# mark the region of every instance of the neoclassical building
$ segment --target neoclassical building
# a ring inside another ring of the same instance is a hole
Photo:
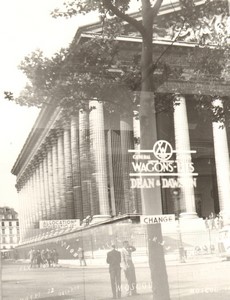
[[[5,207],[0,207],[0,221],[1,219],[0,228],[0,233],[1,231],[0,238],[0,246],[1,244],[0,250],[4,255],[4,251],[15,248],[19,243],[19,225],[18,214],[13,208]]]
[[[174,110],[156,112],[153,116],[155,127],[153,134],[155,142],[152,149],[140,149],[140,125],[137,111],[127,111],[123,114],[107,111],[104,103],[94,99],[88,99],[89,110],[81,110],[67,117],[61,108],[52,103],[43,107],[11,171],[17,178],[16,186],[19,194],[20,208],[19,215],[22,241],[36,234],[40,220],[84,219],[88,216],[93,217],[93,223],[119,215],[132,214],[142,214],[143,208],[142,198],[143,192],[152,195],[151,208],[156,214],[167,213],[179,214],[184,218],[208,217],[212,213],[217,214],[221,212],[228,214],[230,210],[230,190],[229,129],[222,123],[205,118],[201,111],[196,110],[195,95],[213,95],[213,107],[223,107],[223,102],[230,94],[229,82],[227,76],[223,81],[212,80],[211,85],[208,77],[197,82],[188,68],[188,57],[194,54],[201,42],[205,44],[215,34],[216,22],[220,22],[228,30],[227,24],[228,20],[214,15],[211,25],[207,23],[206,31],[199,27],[179,29],[165,20],[175,13],[175,7],[168,5],[162,7],[158,21],[160,30],[153,36],[154,50],[157,58],[165,51],[162,61],[182,69],[184,73],[180,80],[171,78],[158,88],[157,94],[169,101],[176,97]],[[140,52],[142,42],[140,36],[127,26],[127,32],[117,38],[124,62],[131,64],[131,54]],[[101,32],[101,23],[96,23],[78,29],[74,41],[76,45]],[[157,97],[153,97],[153,104],[158,101]],[[160,24],[166,24],[164,29]]]

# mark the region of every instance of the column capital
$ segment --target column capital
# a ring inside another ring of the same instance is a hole
[[[39,156],[40,155],[36,154],[33,159],[32,162],[36,168],[38,167],[39,163]]]
[[[44,161],[44,158],[48,157],[47,156],[47,150],[46,143],[43,143],[40,148],[40,154]]]
[[[42,149],[40,148],[37,153],[37,158],[40,164],[43,160],[43,156]]]
[[[52,148],[52,143],[51,138],[49,135],[47,138],[46,136],[45,143],[46,151],[49,152]]]
[[[52,146],[56,144],[57,142],[57,129],[54,129],[51,133],[49,137],[50,142]]]
[[[63,136],[63,132],[64,132],[63,128],[58,128],[56,133],[58,138],[62,136]]]

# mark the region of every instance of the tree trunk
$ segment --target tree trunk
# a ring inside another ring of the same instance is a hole
[[[147,5],[142,4],[142,20],[145,31],[143,38],[141,60],[142,83],[141,86],[140,109],[140,143],[141,149],[146,150],[152,149],[153,145],[157,138],[156,129],[154,102],[153,77],[152,73],[153,57],[152,39],[153,17],[152,13]],[[153,297],[154,300],[170,300],[168,281],[163,246],[161,245],[162,241],[162,233],[160,224],[156,225],[147,225],[148,246],[149,254],[149,263],[151,274]],[[155,187],[151,192],[147,189],[142,188],[142,198],[143,214],[153,215],[156,214],[162,214],[161,201],[161,193],[159,188]]]

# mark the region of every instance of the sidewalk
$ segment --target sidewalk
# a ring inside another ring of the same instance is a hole
[[[185,262],[180,262],[180,259],[178,254],[173,254],[175,255],[166,255],[165,258],[167,267],[168,266],[176,266],[197,264],[214,263],[220,262],[224,259],[214,254],[198,255],[194,257],[190,257],[185,260]],[[85,261],[87,262],[87,266],[86,267],[82,266],[82,268],[108,268],[108,266],[105,258],[89,258]],[[74,268],[81,267],[78,259],[73,259],[75,260],[59,260],[59,264],[64,267]],[[148,267],[148,257],[146,256],[135,256],[137,257],[133,257],[134,264],[140,267]]]

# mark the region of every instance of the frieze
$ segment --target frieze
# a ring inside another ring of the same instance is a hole
[[[214,45],[219,44],[223,44],[225,43],[230,44],[230,17],[225,13],[221,13],[213,15],[211,13],[208,17],[204,15],[200,17],[192,24],[189,23],[182,20],[178,22],[178,20],[172,20],[165,23],[167,25],[165,27],[161,27],[157,24],[154,24],[153,31],[153,40],[159,40],[178,41],[190,43],[194,43],[204,45],[210,44]],[[139,33],[130,31],[126,34],[131,37],[136,37],[140,35]]]
[[[176,93],[198,95],[212,95],[210,96],[218,95],[222,97],[230,95],[230,86],[227,84],[223,85],[213,82],[205,82],[199,83],[201,82],[183,81],[170,81],[166,82],[158,88],[157,92],[160,93]]]

